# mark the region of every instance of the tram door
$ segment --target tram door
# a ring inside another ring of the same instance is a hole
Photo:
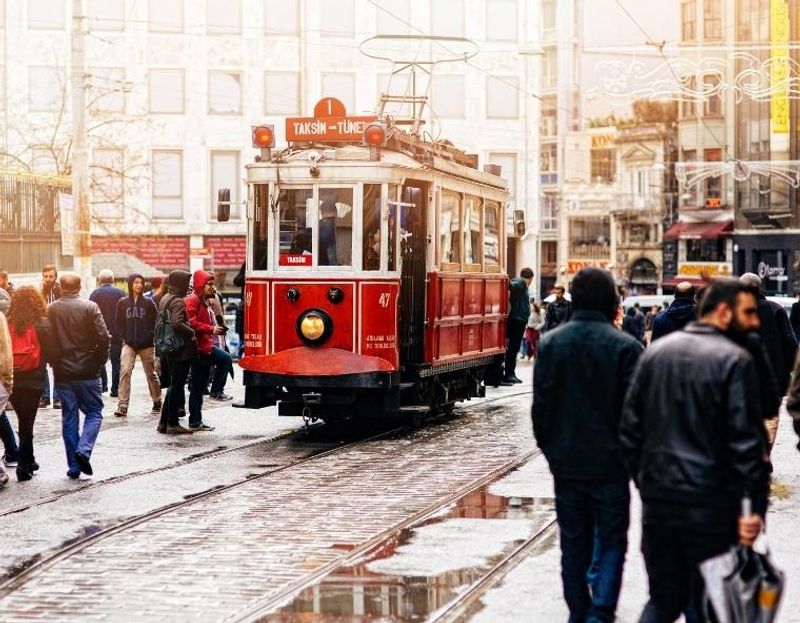
[[[426,236],[425,229],[427,206],[427,184],[413,181],[402,187],[401,201],[399,213],[401,237],[401,256],[402,260],[399,323],[401,351],[401,360],[405,363],[420,363],[424,361],[426,253]]]

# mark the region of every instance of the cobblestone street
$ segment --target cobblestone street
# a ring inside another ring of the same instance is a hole
[[[523,621],[533,611],[537,621],[562,621],[568,618],[561,594],[558,531],[553,529],[552,482],[543,457],[535,451],[530,428],[530,366],[519,367],[524,385],[489,390],[487,398],[460,406],[458,418],[437,420],[420,431],[389,431],[376,426],[351,437],[339,431],[334,440],[322,426],[311,433],[286,434],[303,423],[297,419],[276,417],[273,409],[250,411],[209,403],[207,419],[218,428],[212,433],[182,438],[157,436],[141,378],[134,374],[136,400],[126,421],[112,416],[115,401],[106,401],[106,420],[93,459],[96,475],[73,483],[65,478],[57,412],[43,411],[37,424],[37,456],[43,468],[31,483],[11,483],[0,495],[5,528],[0,539],[0,571],[8,580],[0,594],[2,621],[273,620],[277,621],[398,620]],[[797,454],[789,421],[785,417],[775,453],[776,492],[770,517],[771,541],[775,558],[791,578],[800,573],[792,539],[798,519],[794,501],[798,495]],[[639,548],[639,503],[635,494],[628,559],[618,621],[635,622],[648,590]],[[454,618],[441,615],[503,558],[528,539],[533,547],[498,582],[477,592],[478,598]],[[797,602],[790,582],[780,621],[800,621],[789,604]]]

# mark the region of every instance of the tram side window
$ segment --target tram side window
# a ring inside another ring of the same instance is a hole
[[[252,226],[252,243],[253,254],[251,260],[253,270],[267,270],[268,266],[268,228],[269,206],[269,186],[266,184],[258,184],[253,186],[254,211],[254,216]]]
[[[463,224],[464,242],[464,263],[468,265],[481,265],[480,251],[481,245],[481,228],[480,215],[481,203],[479,198],[475,197],[467,197],[464,203],[464,220]]]
[[[319,193],[319,253],[318,266],[352,266],[352,220],[353,188],[320,188]]]
[[[440,257],[442,270],[459,270],[461,260],[459,195],[443,192],[441,198],[440,225]]]
[[[397,270],[396,261],[396,257],[398,210],[397,200],[399,189],[399,185],[388,185],[388,195],[389,199],[388,206],[388,270],[393,271]]]
[[[313,195],[312,189],[301,189],[281,190],[278,201],[279,221],[279,266],[312,266],[312,228],[307,220],[308,209],[312,207]]]
[[[499,268],[500,260],[500,208],[499,204],[487,202],[485,207],[484,244],[484,263],[487,268],[495,267]]]
[[[381,241],[380,237],[381,197],[381,185],[365,184],[363,202],[363,232],[362,253],[363,271],[376,271],[380,269],[380,261]]]

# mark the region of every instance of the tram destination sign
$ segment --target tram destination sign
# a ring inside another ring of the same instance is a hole
[[[363,133],[367,125],[376,120],[375,116],[348,116],[342,102],[334,98],[324,98],[316,104],[313,117],[286,118],[286,140],[292,142],[345,142],[362,141]]]

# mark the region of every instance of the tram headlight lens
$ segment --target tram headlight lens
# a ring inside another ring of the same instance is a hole
[[[324,312],[320,310],[310,310],[303,313],[298,320],[297,329],[300,337],[306,344],[313,345],[317,345],[323,343],[330,335],[332,331],[332,322],[329,316]]]

